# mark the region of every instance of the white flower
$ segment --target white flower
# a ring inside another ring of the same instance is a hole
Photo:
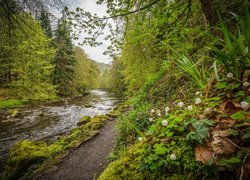
[[[171,160],[176,160],[177,158],[175,154],[171,154],[170,157]]]
[[[201,99],[200,98],[196,98],[195,104],[200,104],[201,103]]]
[[[162,114],[159,112],[156,114],[160,117]]]
[[[242,109],[247,109],[249,107],[249,103],[245,101],[242,101],[240,104]]]
[[[211,112],[211,108],[207,108],[204,110],[205,114],[207,114]]]
[[[248,87],[250,85],[249,82],[244,82],[243,85],[244,87]]]
[[[200,93],[202,92],[198,91],[194,94],[197,96],[201,94]]]
[[[164,120],[161,122],[163,126],[167,126],[168,125],[168,121],[166,120]]]
[[[169,115],[168,114],[168,112],[165,112],[165,116]]]
[[[166,114],[170,109],[169,107],[166,107],[165,110]]]
[[[153,109],[151,109],[151,113],[154,113],[156,111]]]
[[[153,118],[149,118],[149,122],[153,122]]]
[[[183,107],[184,105],[184,103],[183,102],[179,102],[178,105],[179,107]]]
[[[190,111],[194,110],[193,109],[193,107],[191,105],[186,108]]]
[[[227,76],[228,78],[232,78],[233,76],[233,74],[232,73],[228,73]]]
[[[138,141],[142,142],[141,141],[144,139],[142,137],[138,137]]]

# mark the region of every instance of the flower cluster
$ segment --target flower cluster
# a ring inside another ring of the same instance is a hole
[[[175,154],[171,154],[170,157],[171,160],[176,160],[177,158]]]
[[[183,107],[184,105],[184,103],[183,102],[179,102],[178,105],[179,107]]]
[[[242,109],[247,110],[249,107],[249,103],[245,101],[242,101],[240,104]]]
[[[168,121],[166,120],[164,120],[161,122],[163,126],[167,126],[168,125]]]
[[[232,78],[233,77],[233,73],[228,73],[227,76],[227,78]]]
[[[142,142],[141,141],[144,139],[142,137],[138,137],[138,141]]]

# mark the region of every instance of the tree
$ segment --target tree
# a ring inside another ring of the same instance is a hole
[[[73,86],[76,91],[76,93],[84,94],[87,89],[97,88],[99,85],[99,79],[100,73],[97,64],[93,60],[89,59],[83,49],[79,47],[75,47],[75,55],[76,61],[75,70],[75,74],[73,82]]]
[[[52,84],[51,76],[54,67],[51,63],[54,56],[55,51],[50,45],[50,41],[44,33],[38,22],[33,19],[29,14],[23,14],[19,16],[25,19],[25,25],[22,21],[18,20],[19,25],[17,25],[23,29],[16,29],[14,38],[9,39],[8,32],[4,31],[3,32],[0,37],[1,41],[0,46],[3,50],[0,57],[1,61],[6,63],[1,64],[1,74],[6,74],[9,70],[9,65],[11,68],[11,81],[8,82],[10,88],[12,86],[13,96],[17,98],[32,100],[37,100],[52,99],[56,96],[55,88]],[[11,40],[11,43],[4,43],[4,39],[7,40]],[[30,30],[26,25],[32,26],[33,30]],[[22,32],[25,31],[25,34]]]
[[[72,87],[72,83],[74,76],[74,67],[76,62],[74,54],[74,48],[71,37],[70,32],[71,31],[70,26],[66,20],[64,14],[63,16],[59,21],[57,29],[55,33],[54,43],[57,49],[56,56],[54,60],[55,69],[54,72],[53,80],[53,84],[57,86],[57,88],[59,95],[67,96],[73,93]]]
[[[49,14],[47,10],[43,8],[42,7],[40,17],[38,18],[41,24],[41,26],[44,30],[49,38],[52,38],[53,34],[52,35],[52,30],[50,22]]]

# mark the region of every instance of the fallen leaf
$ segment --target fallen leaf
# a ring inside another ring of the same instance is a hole
[[[229,101],[223,102],[219,105],[219,110],[221,113],[225,112],[223,113],[231,114],[239,110],[240,110],[240,104],[238,102],[231,100],[227,100]]]
[[[228,136],[230,135],[224,132],[216,131],[214,131],[213,133],[212,131],[213,137],[213,142],[212,140],[211,144],[213,151],[213,153],[216,155],[227,155],[235,153],[236,149],[236,147],[222,136]]]
[[[198,143],[197,142],[196,146],[194,150],[195,154],[195,157],[196,161],[200,161],[204,163],[208,162],[213,156],[213,151],[210,144],[207,141],[206,143],[202,145]]]

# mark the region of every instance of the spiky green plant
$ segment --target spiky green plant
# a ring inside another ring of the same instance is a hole
[[[221,26],[219,29],[223,34],[223,39],[219,39],[219,43],[214,44],[209,47],[210,49],[214,54],[218,62],[224,65],[225,69],[227,73],[233,73],[234,77],[235,77],[240,80],[242,80],[243,75],[245,71],[245,70],[249,69],[250,59],[250,51],[249,53],[250,47],[250,14],[249,10],[250,4],[249,2],[246,2],[245,7],[245,12],[244,16],[238,16],[234,14],[234,17],[237,19],[236,30],[234,33],[230,32],[230,31],[227,25],[222,19],[220,16]],[[218,48],[218,47],[222,47],[223,48]]]

